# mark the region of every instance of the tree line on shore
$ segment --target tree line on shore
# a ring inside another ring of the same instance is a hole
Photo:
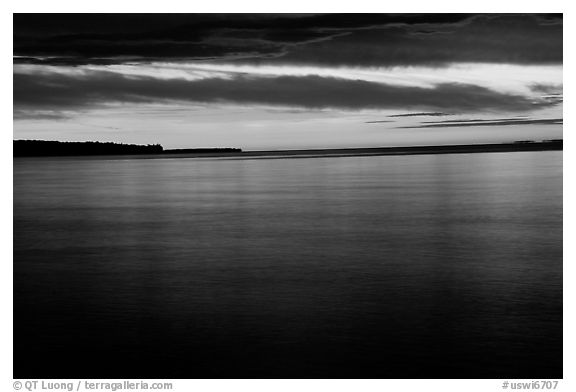
[[[69,142],[38,140],[13,140],[13,157],[51,156],[72,156],[95,155],[121,155],[175,153],[209,153],[232,152],[241,152],[241,149],[233,148],[208,148],[188,149],[166,150],[159,144],[154,144],[142,145],[92,141],[82,142]]]

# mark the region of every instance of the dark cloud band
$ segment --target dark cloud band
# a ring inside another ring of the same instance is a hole
[[[328,108],[346,110],[381,109],[424,110],[458,112],[497,111],[521,111],[552,105],[548,100],[535,101],[528,97],[498,92],[477,85],[446,83],[430,88],[399,86],[364,81],[315,76],[258,77],[241,75],[233,78],[209,78],[197,80],[163,79],[130,76],[106,71],[86,71],[79,74],[52,73],[14,74],[14,109],[19,111],[28,110],[72,110],[113,103],[153,103],[175,101],[182,102],[274,106],[314,109]]]
[[[269,62],[291,64],[375,66],[442,65],[457,62],[480,62],[530,64],[558,64],[562,62],[562,15],[507,15],[432,14],[268,15],[209,15],[65,14],[45,15],[15,14],[14,19],[14,50],[15,62],[77,65],[122,63],[128,61],[199,60]]]

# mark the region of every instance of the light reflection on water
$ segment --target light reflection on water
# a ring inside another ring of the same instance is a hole
[[[562,152],[524,152],[514,153],[265,160],[185,159],[14,159],[14,248],[15,378],[63,377],[204,378],[220,377],[513,378],[562,378]]]

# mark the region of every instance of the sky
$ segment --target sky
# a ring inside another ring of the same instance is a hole
[[[14,138],[71,141],[106,141],[141,144],[161,144],[166,148],[239,147],[247,150],[397,146],[503,142],[562,138],[563,101],[562,52],[563,15],[551,14],[14,14],[13,100]]]

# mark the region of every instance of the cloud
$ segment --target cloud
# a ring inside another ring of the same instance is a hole
[[[236,75],[232,78],[208,78],[195,80],[173,79],[161,79],[145,76],[125,75],[107,71],[85,71],[81,72],[43,72],[34,74],[18,73],[14,74],[14,107],[15,111],[36,110],[79,110],[107,104],[128,103],[155,103],[175,101],[192,103],[231,104],[251,106],[275,106],[292,108],[358,110],[405,109],[436,110],[456,112],[499,111],[517,111],[533,109],[552,104],[546,100],[536,101],[528,97],[494,91],[484,87],[469,84],[443,83],[431,88],[391,85],[366,81],[309,75],[305,76],[263,76]]]
[[[483,62],[529,64],[557,64],[562,62],[562,15],[531,15],[405,14],[249,15],[129,14],[55,14],[48,15],[14,14],[14,48],[15,62],[61,65],[98,64],[176,60],[256,61],[289,64],[376,66],[443,65],[455,62]]]
[[[450,114],[439,112],[419,112],[417,113],[410,113],[400,114],[390,115],[386,117],[394,117],[392,118],[399,117],[407,117],[426,116],[446,116]]]
[[[564,123],[562,118],[556,118],[554,119],[509,119],[487,120],[463,120],[459,121],[457,120],[441,122],[430,124],[415,126],[397,127],[404,129],[433,128],[462,127],[494,126],[530,125],[539,125],[560,124]]]
[[[512,121],[527,120],[527,117],[518,116],[513,118],[503,118],[481,119],[460,119],[454,120],[432,121],[422,121],[421,124],[435,124],[458,123],[476,123],[485,122],[508,121]]]
[[[546,23],[536,15],[485,15],[471,18],[456,24],[419,26],[415,25],[390,25],[358,30],[336,39],[294,47],[282,57],[266,60],[268,62],[296,64],[311,64],[329,66],[349,66],[380,67],[425,65],[426,66],[444,66],[454,63],[501,63],[524,64],[562,64],[563,46],[562,25]]]
[[[552,95],[562,95],[563,93],[563,86],[558,84],[548,84],[536,83],[529,86],[532,91],[539,93],[547,94]]]
[[[70,118],[70,115],[63,111],[57,110],[47,110],[25,109],[19,109],[15,108],[13,112],[13,119],[16,120],[54,120],[62,120]]]
[[[393,118],[414,117],[425,117],[430,116],[435,117],[442,116],[446,116],[450,115],[450,114],[439,112],[418,112],[414,113],[408,113],[389,115],[385,117]],[[387,123],[396,122],[392,120],[373,120],[375,121],[370,121],[364,122],[368,124],[375,123]]]

